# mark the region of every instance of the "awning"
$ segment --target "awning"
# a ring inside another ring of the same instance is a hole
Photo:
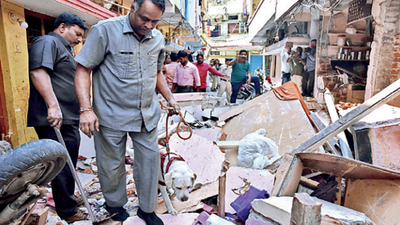
[[[165,49],[166,51],[170,51],[179,52],[177,51],[182,50],[185,48],[181,46],[170,41],[166,41],[165,44]]]
[[[265,48],[264,51],[263,55],[273,55],[281,53],[284,48],[285,44],[288,42],[293,42],[293,49],[299,46],[304,48],[305,47],[309,47],[309,45],[310,39],[306,37],[288,37],[276,43]]]

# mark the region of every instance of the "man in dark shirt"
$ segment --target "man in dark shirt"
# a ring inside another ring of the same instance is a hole
[[[49,139],[58,140],[53,126],[60,130],[70,156],[75,166],[76,166],[80,142],[79,125],[79,104],[74,87],[74,76],[76,67],[76,63],[72,52],[72,48],[81,42],[85,30],[87,29],[83,21],[75,15],[68,13],[63,13],[57,17],[54,23],[54,31],[38,38],[33,41],[29,53],[30,91],[28,114],[28,126],[34,127],[39,139]],[[74,178],[67,164],[51,183],[57,214],[68,222],[83,220],[86,218],[82,212],[78,210],[78,205],[74,196]]]

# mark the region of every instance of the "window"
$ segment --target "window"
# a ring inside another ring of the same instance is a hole
[[[210,51],[210,55],[220,55],[220,51]]]
[[[229,34],[234,33],[239,33],[240,28],[240,24],[238,23],[228,23],[228,32]]]
[[[228,16],[228,20],[238,20],[238,15],[234,15],[232,16]]]

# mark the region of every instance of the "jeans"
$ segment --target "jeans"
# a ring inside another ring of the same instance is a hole
[[[282,85],[289,81],[291,81],[290,73],[288,73],[282,72]]]
[[[240,82],[231,82],[232,88],[232,93],[230,101],[230,103],[236,103],[237,96],[240,89],[242,85],[246,83],[248,78],[246,75],[246,78]],[[255,76],[251,76],[251,83],[254,83],[256,94],[257,95],[261,94],[260,93],[260,81],[259,77]]]

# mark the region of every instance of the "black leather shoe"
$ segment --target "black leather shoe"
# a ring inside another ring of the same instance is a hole
[[[129,216],[129,215],[123,207],[109,207],[105,202],[105,208],[111,216],[111,219],[115,221],[125,221]],[[113,215],[115,216],[112,216]]]
[[[144,212],[139,208],[137,212],[138,217],[145,221],[146,225],[162,225],[164,224],[162,220],[153,212],[152,213],[148,213]]]

